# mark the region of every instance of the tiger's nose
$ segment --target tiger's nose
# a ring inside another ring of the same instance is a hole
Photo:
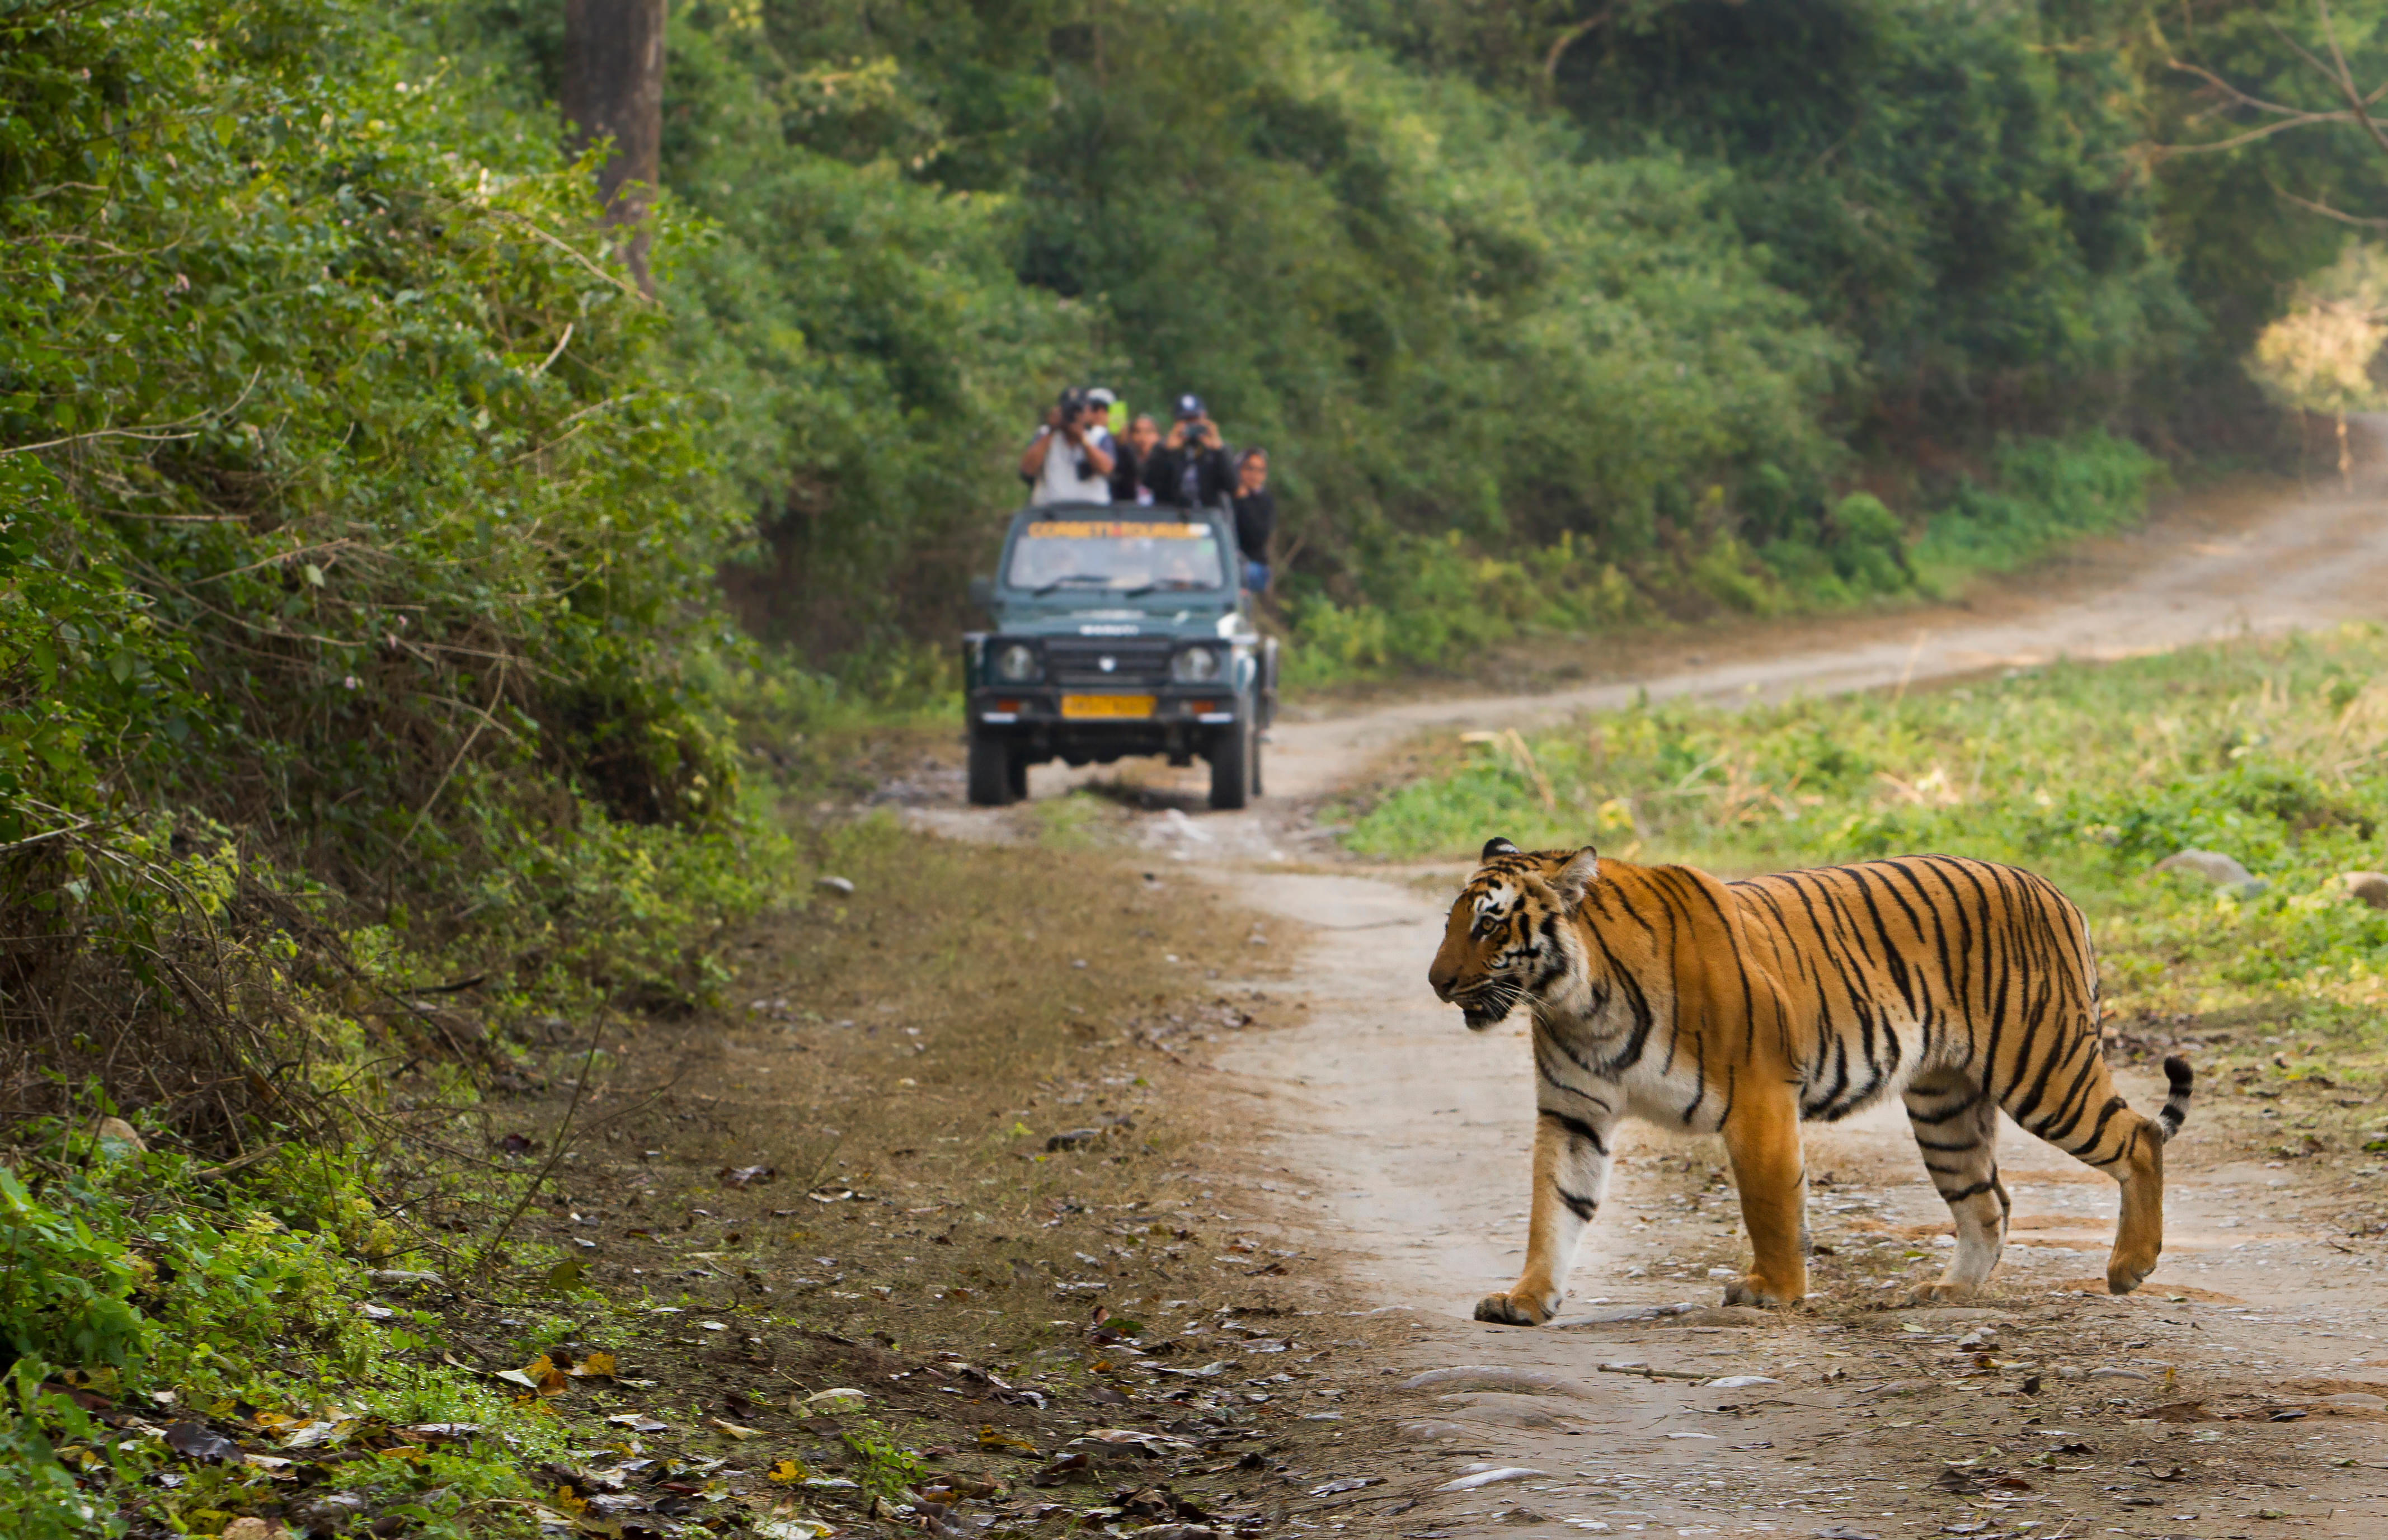
[[[1452,999],[1453,990],[1456,978],[1456,970],[1438,966],[1429,968],[1429,982],[1439,999],[1447,1003]]]

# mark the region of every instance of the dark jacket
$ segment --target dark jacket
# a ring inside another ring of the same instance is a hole
[[[1235,476],[1230,460],[1225,448],[1207,448],[1192,446],[1175,450],[1158,444],[1142,466],[1142,481],[1159,502],[1184,506],[1186,473],[1189,458],[1193,463],[1196,503],[1208,505],[1225,502],[1231,499]]]
[[[1135,451],[1126,441],[1115,438],[1106,447],[1113,456],[1113,465],[1110,477],[1111,495],[1114,504],[1134,504],[1137,502],[1137,490],[1141,481],[1144,462],[1138,461]]]
[[[1273,492],[1264,488],[1249,494],[1238,494],[1232,498],[1232,503],[1238,548],[1246,560],[1265,564],[1268,559],[1268,543],[1275,526],[1276,513]]]

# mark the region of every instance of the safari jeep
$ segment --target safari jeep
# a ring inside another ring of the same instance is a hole
[[[1028,766],[1058,759],[1073,766],[1160,754],[1182,767],[1200,756],[1210,764],[1209,805],[1235,810],[1261,792],[1261,735],[1269,724],[1276,695],[1276,641],[1261,637],[1251,621],[1238,578],[1231,520],[1225,509],[1064,504],[1030,508],[1014,516],[994,579],[973,579],[972,600],[989,612],[996,629],[965,635],[963,654],[969,733],[968,796],[975,805],[1001,805],[1025,796]]]

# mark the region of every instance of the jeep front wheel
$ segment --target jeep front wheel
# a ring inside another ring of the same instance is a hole
[[[1253,759],[1258,747],[1248,722],[1238,721],[1221,729],[1212,741],[1208,755],[1211,770],[1208,805],[1216,810],[1238,810],[1246,807],[1255,780]]]
[[[976,806],[1004,806],[1016,800],[1014,764],[1015,757],[1007,743],[987,735],[972,734],[969,743],[967,787],[968,802]]]

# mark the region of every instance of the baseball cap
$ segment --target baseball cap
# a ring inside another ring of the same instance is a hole
[[[1107,408],[1117,405],[1118,399],[1116,394],[1107,387],[1096,386],[1086,391],[1086,398],[1090,405]]]
[[[1175,419],[1182,420],[1200,418],[1206,415],[1204,405],[1200,397],[1189,393],[1177,398],[1174,414]]]
[[[1084,407],[1088,401],[1087,394],[1081,386],[1072,385],[1063,388],[1060,394],[1057,403],[1061,410],[1067,411]]]

